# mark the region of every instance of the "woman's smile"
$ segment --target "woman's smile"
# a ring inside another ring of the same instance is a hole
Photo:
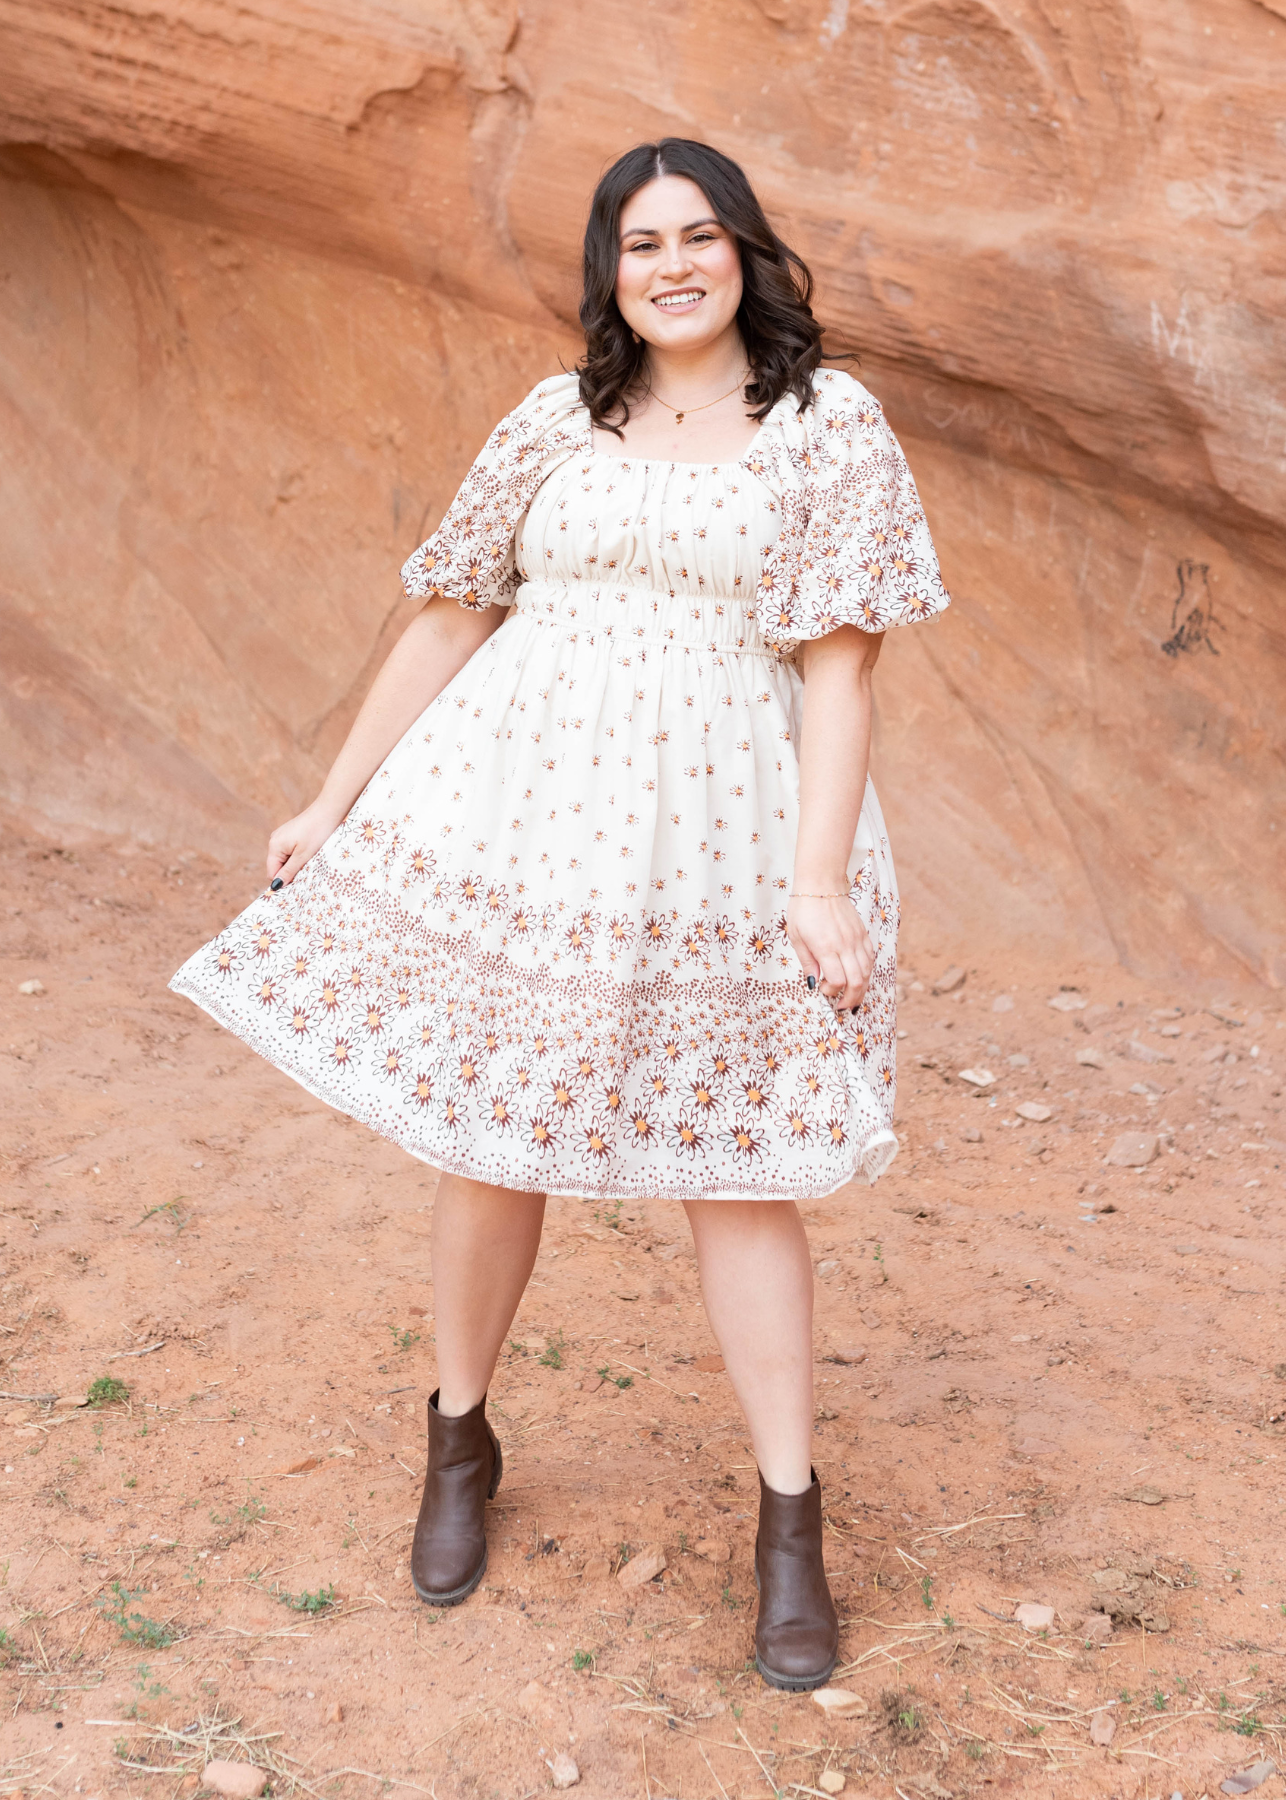
[[[652,297],[652,304],[667,312],[689,312],[695,309],[705,297],[705,290],[698,288],[687,288],[682,290],[671,291]]]

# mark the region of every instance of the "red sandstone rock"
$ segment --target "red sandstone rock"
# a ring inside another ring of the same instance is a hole
[[[1025,0],[767,1],[733,11],[710,0],[643,21],[636,5],[472,0],[392,12],[329,0],[313,8],[158,5],[106,11],[75,0],[0,0],[0,229],[5,557],[0,613],[0,795],[19,820],[63,837],[106,831],[261,860],[264,827],[309,797],[378,660],[407,616],[397,566],[439,515],[489,424],[537,378],[572,356],[578,237],[592,180],[615,151],[663,130],[710,137],[741,159],[819,277],[819,305],[906,440],[958,605],[929,631],[895,635],[882,661],[875,763],[908,894],[960,956],[981,939],[1037,938],[1056,954],[1282,979],[1280,833],[1272,833],[1274,705],[1280,691],[1285,421],[1278,398],[1285,186],[1277,141],[1286,20],[1281,0],[1179,18],[1160,0],[1096,0],[1044,9]]]

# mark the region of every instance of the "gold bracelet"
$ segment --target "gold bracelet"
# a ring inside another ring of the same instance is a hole
[[[848,898],[848,890],[838,892],[815,894],[793,892],[788,895],[788,899],[801,898]]]

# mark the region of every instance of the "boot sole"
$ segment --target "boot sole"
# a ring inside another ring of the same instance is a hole
[[[830,1679],[838,1660],[837,1656],[824,1671],[815,1675],[792,1677],[781,1675],[769,1669],[756,1652],[756,1667],[762,1678],[773,1688],[790,1692],[807,1692],[824,1686]]]
[[[413,1585],[417,1598],[428,1605],[447,1608],[461,1604],[478,1586],[486,1572],[488,1560],[486,1547],[484,1543],[484,1553],[477,1571],[463,1584],[455,1589],[441,1593],[433,1593],[423,1589],[413,1580]],[[503,1455],[497,1440],[495,1464],[487,1495],[488,1500],[493,1499],[498,1490],[503,1472]]]

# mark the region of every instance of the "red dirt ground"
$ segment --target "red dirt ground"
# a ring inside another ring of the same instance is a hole
[[[681,1208],[551,1201],[545,1245],[491,1396],[506,1459],[484,1588],[462,1608],[437,1614],[415,1602],[405,1571],[433,1364],[428,1245],[433,1173],[310,1098],[164,987],[171,969],[253,894],[257,875],[190,856],[167,866],[122,844],[67,852],[32,843],[5,852],[3,1218],[0,1620],[9,1711],[0,1792],[152,1796],[196,1792],[204,1743],[238,1758],[256,1733],[276,1792],[516,1800],[548,1790],[556,1751],[573,1755],[586,1797],[710,1800],[818,1793],[822,1773],[842,1773],[847,1796],[1203,1794],[1234,1770],[1282,1752],[1286,1591],[1279,1480],[1286,1382],[1280,1296],[1285,1020],[1277,994],[1150,989],[1114,968],[1044,968],[1027,952],[978,959],[913,918],[906,928],[899,1158],[886,1179],[805,1209],[818,1266],[816,1457],[828,1511],[828,1559],[844,1624],[840,1673],[866,1710],[828,1720],[812,1699],[769,1692],[751,1668],[755,1471],[702,1311]],[[1150,1566],[1152,1630],[1124,1623],[1105,1646],[1086,1645],[1081,1620]],[[1124,1130],[1161,1133],[1162,1153],[1141,1173],[1103,1164]],[[624,1548],[663,1547],[666,1573],[632,1593],[614,1575]],[[18,1396],[79,1397],[104,1374],[126,1382],[129,1401],[91,1409]],[[1056,1608],[1053,1628],[1033,1636],[1009,1621],[1022,1600]],[[953,953],[968,979],[949,997],[931,989]],[[977,1098],[957,1071],[983,1065],[998,1079]],[[1117,1721],[1110,1747],[1090,1743],[1094,1710]],[[1015,1125],[1017,1104],[1049,1105],[1048,1123]],[[1066,985],[1087,1003],[1062,1013],[1047,1002]],[[707,1539],[729,1546],[727,1563],[697,1554]],[[334,1593],[314,1614],[284,1602]]]

